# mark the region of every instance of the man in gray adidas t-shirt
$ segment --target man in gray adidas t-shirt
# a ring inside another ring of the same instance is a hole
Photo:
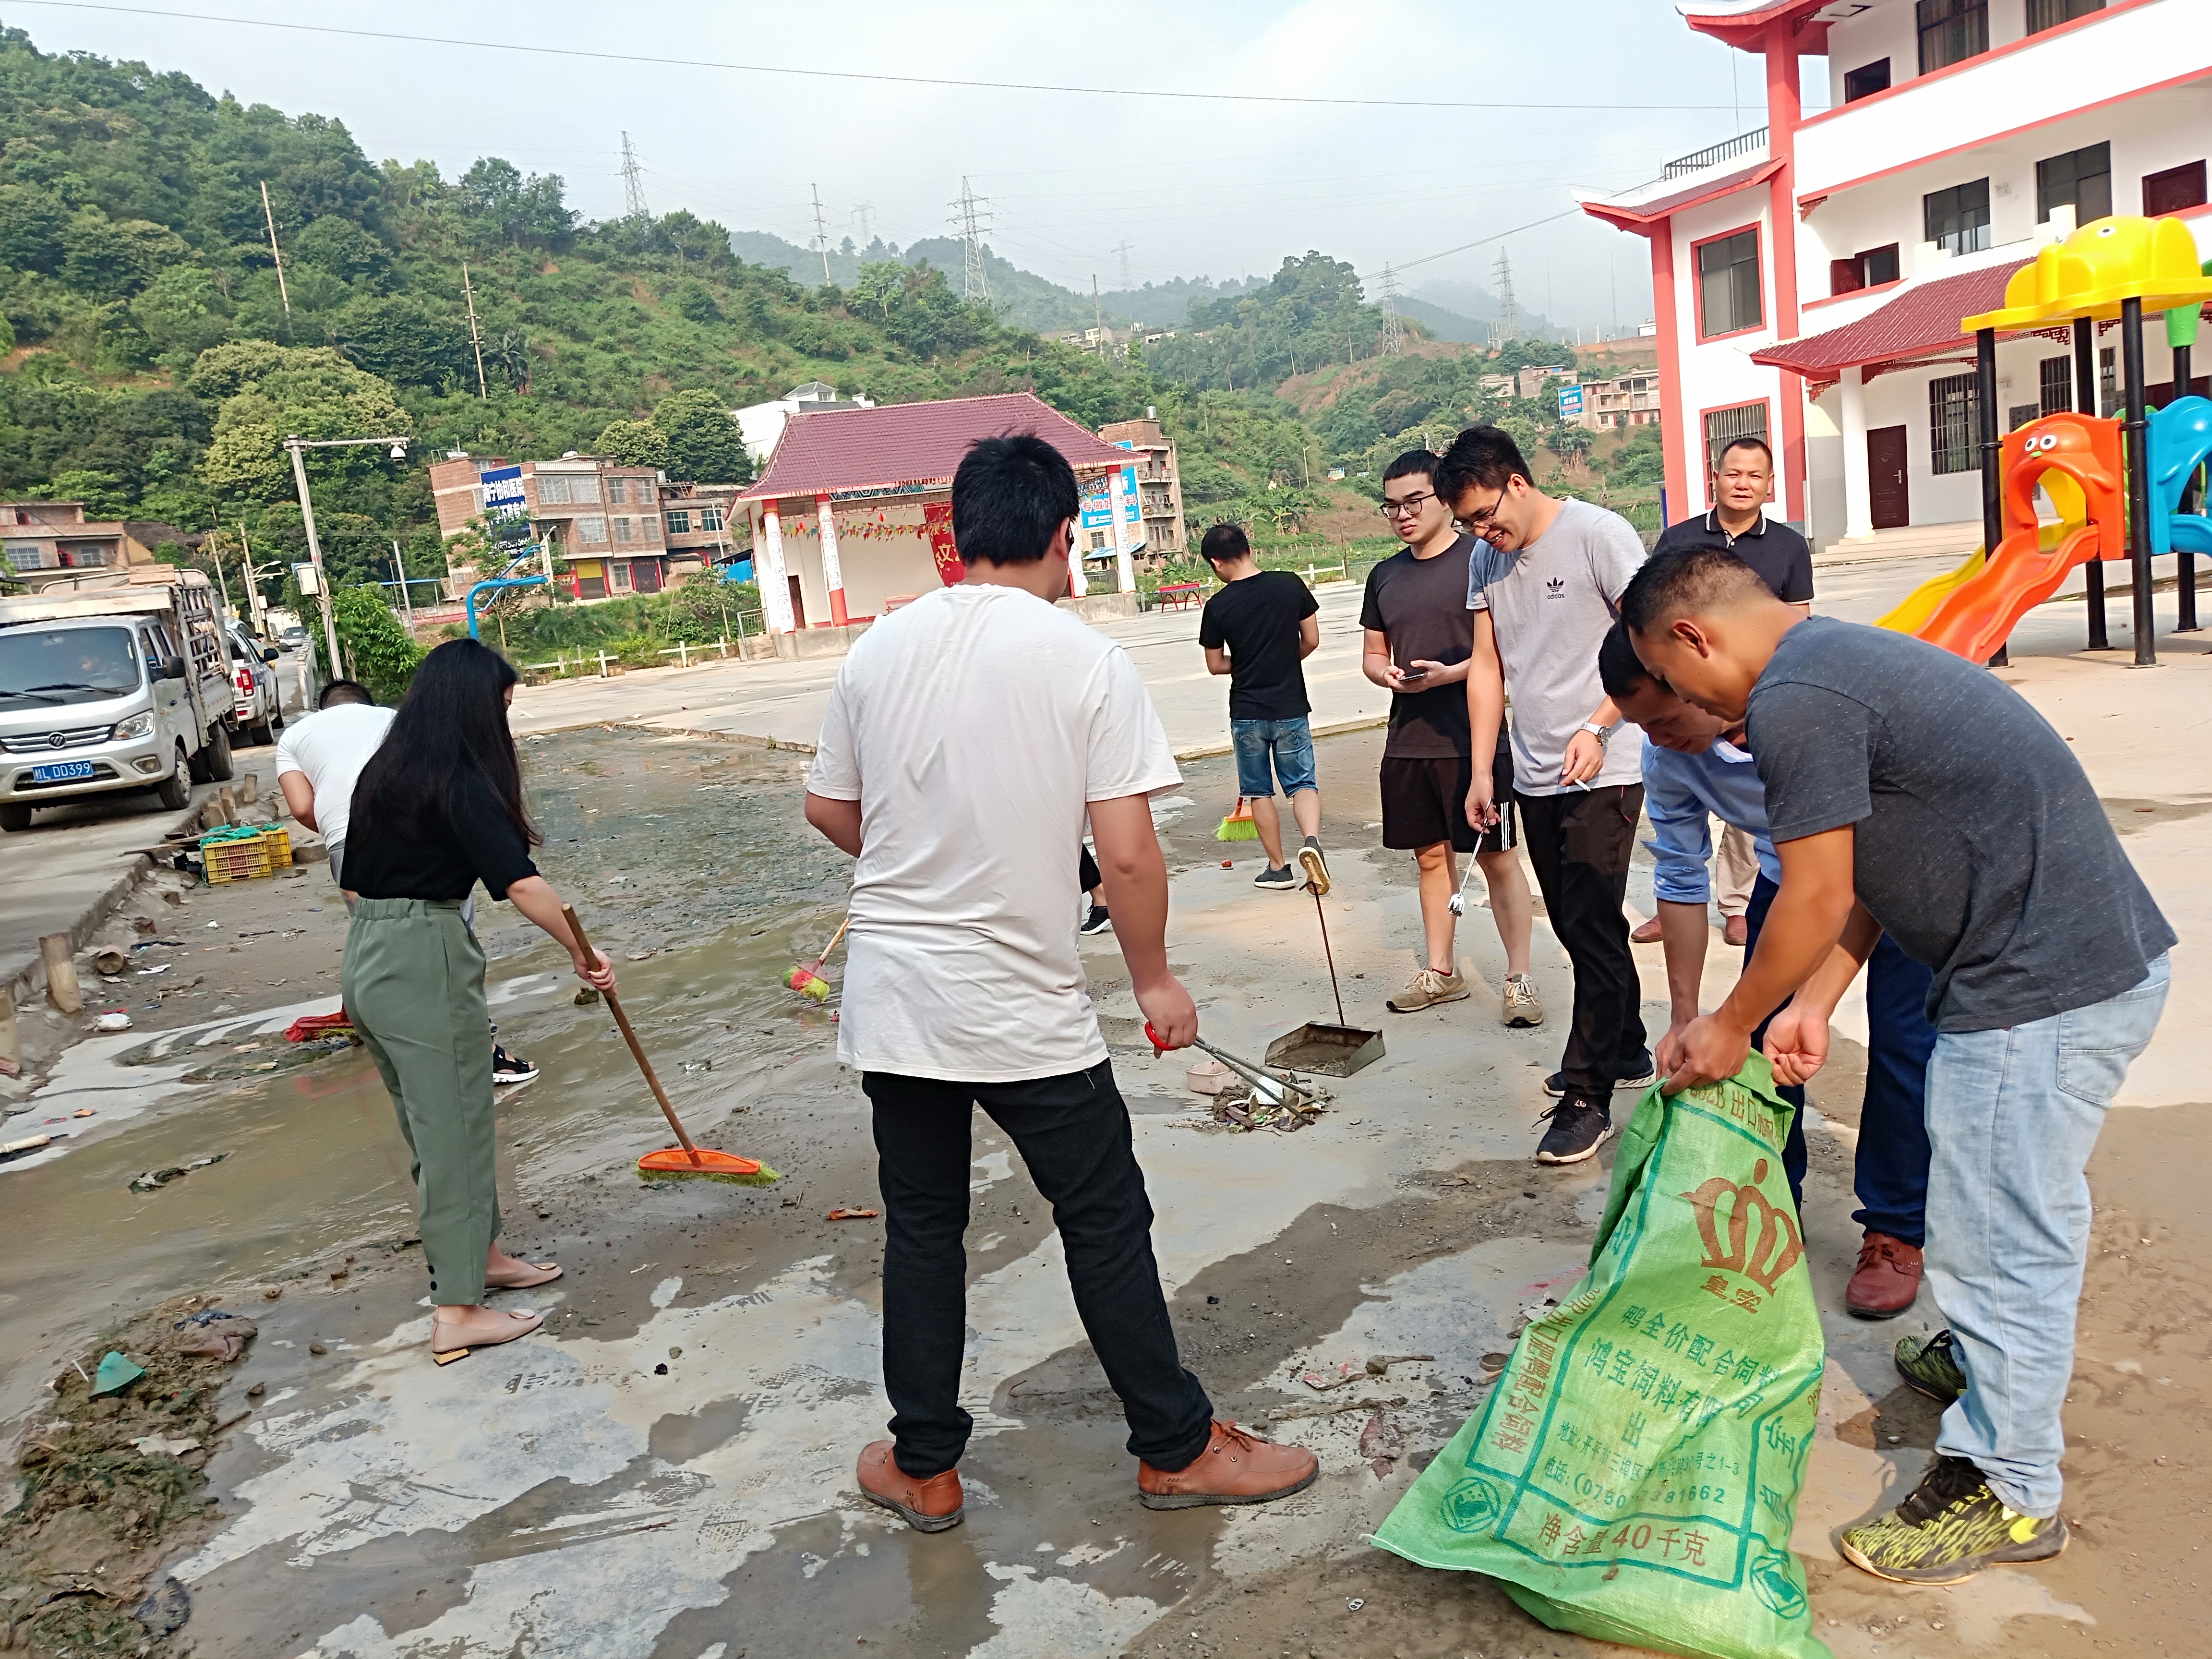
[[[1509,434],[1480,425],[1462,432],[1443,456],[1436,486],[1465,527],[1481,538],[1470,562],[1468,608],[1476,614],[1468,684],[1475,765],[1467,816],[1480,829],[1497,818],[1488,757],[1510,684],[1513,702],[1514,793],[1528,854],[1544,896],[1548,919],[1573,968],[1573,1015],[1559,1070],[1545,1086],[1560,1098],[1535,1156],[1540,1164],[1576,1164],[1591,1157],[1611,1132],[1610,1097],[1616,1083],[1640,1088],[1653,1072],[1640,1013],[1641,991],[1622,906],[1643,797],[1640,729],[1626,726],[1599,682],[1597,651],[1618,617],[1616,600],[1644,560],[1641,538],[1618,515],[1578,501],[1551,498],[1534,488],[1528,465]]]

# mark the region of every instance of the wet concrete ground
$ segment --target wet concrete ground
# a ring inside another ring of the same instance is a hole
[[[508,1244],[568,1267],[557,1285],[498,1299],[549,1310],[547,1334],[441,1370],[425,1356],[428,1313],[399,1144],[374,1072],[358,1053],[220,1087],[181,1081],[203,1053],[235,1048],[240,1016],[76,1052],[56,1087],[127,1098],[112,1127],[44,1167],[0,1175],[15,1247],[0,1320],[9,1414],[104,1320],[178,1291],[222,1289],[263,1324],[224,1401],[252,1413],[208,1467],[224,1522],[174,1567],[194,1599],[185,1643],[201,1656],[537,1654],[734,1659],[735,1655],[1557,1654],[1617,1651],[1541,1631],[1482,1580],[1416,1570],[1362,1542],[1419,1468],[1481,1399],[1486,1355],[1505,1350],[1518,1314],[1579,1277],[1610,1162],[1549,1172],[1526,1162],[1559,1030],[1504,1031],[1491,1000],[1504,963],[1486,912],[1472,909],[1460,944],[1478,999],[1410,1018],[1383,1012],[1417,938],[1409,859],[1372,851],[1374,733],[1323,743],[1335,878],[1328,918],[1352,1023],[1387,1027],[1389,1057],[1342,1084],[1322,1123],[1295,1136],[1225,1134],[1180,1087],[1184,1060],[1143,1048],[1111,936],[1083,945],[1159,1217],[1155,1239],[1185,1356],[1223,1412],[1318,1449],[1323,1480],[1267,1510],[1152,1513],[1136,1504],[1117,1407],[1074,1320],[1046,1208],[986,1119],[973,1142],[967,1524],[925,1538],[856,1499],[851,1462],[887,1415],[878,1376],[880,1223],[826,1221],[830,1207],[876,1203],[872,1152],[857,1084],[835,1066],[829,1012],[781,989],[780,973],[835,927],[847,867],[798,822],[799,759],[623,731],[549,738],[526,750],[548,872],[619,963],[625,1003],[696,1137],[786,1171],[776,1188],[640,1188],[629,1165],[666,1135],[602,1007],[577,1007],[564,957],[507,912],[484,922],[501,1036],[544,1072],[502,1103]],[[1887,1367],[1898,1326],[1862,1326],[1835,1311],[1856,1242],[1847,1185],[1857,1083],[1848,1064],[1817,1089],[1808,1245],[1832,1346],[1820,1441],[1798,1531],[1824,1635],[1841,1655],[2190,1650],[2176,1611],[2200,1603],[2190,1543],[2204,1510],[2204,1199],[2191,1179],[2207,1109],[2119,1113],[2100,1154],[2100,1211],[2069,1467],[2081,1540],[2062,1562],[1947,1591],[1899,1592],[1842,1567],[1827,1538],[1916,1479],[1935,1425]],[[1235,786],[1213,760],[1155,806],[1177,876],[1172,952],[1213,1038],[1245,1053],[1331,1006],[1310,898],[1253,892],[1257,850],[1210,839]],[[1433,1356],[1319,1395],[1297,1375],[1389,1353]],[[132,1171],[210,1149],[234,1156],[153,1194],[124,1190]],[[1540,933],[1537,977],[1558,1019],[1568,994],[1564,960]],[[1656,949],[1644,951],[1648,1019],[1664,1020]],[[1709,998],[1730,969],[1716,948]]]

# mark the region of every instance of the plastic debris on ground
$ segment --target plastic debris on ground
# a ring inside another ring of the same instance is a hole
[[[111,1350],[100,1361],[94,1378],[93,1395],[96,1397],[114,1394],[126,1388],[145,1375],[145,1370],[118,1352]]]
[[[189,1173],[223,1162],[232,1154],[226,1152],[193,1160],[186,1164],[143,1172],[133,1177],[128,1184],[130,1191],[151,1192]]]
[[[865,1219],[876,1218],[880,1212],[872,1208],[852,1208],[840,1207],[833,1209],[827,1213],[826,1218],[832,1220]]]

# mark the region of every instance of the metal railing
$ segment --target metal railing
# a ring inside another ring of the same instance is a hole
[[[1766,147],[1769,137],[1769,127],[1764,126],[1667,163],[1661,176],[1662,182],[1699,171]]]

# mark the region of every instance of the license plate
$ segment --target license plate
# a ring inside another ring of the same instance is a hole
[[[94,775],[95,767],[89,761],[76,761],[37,765],[33,769],[33,781],[43,782],[86,778]]]

